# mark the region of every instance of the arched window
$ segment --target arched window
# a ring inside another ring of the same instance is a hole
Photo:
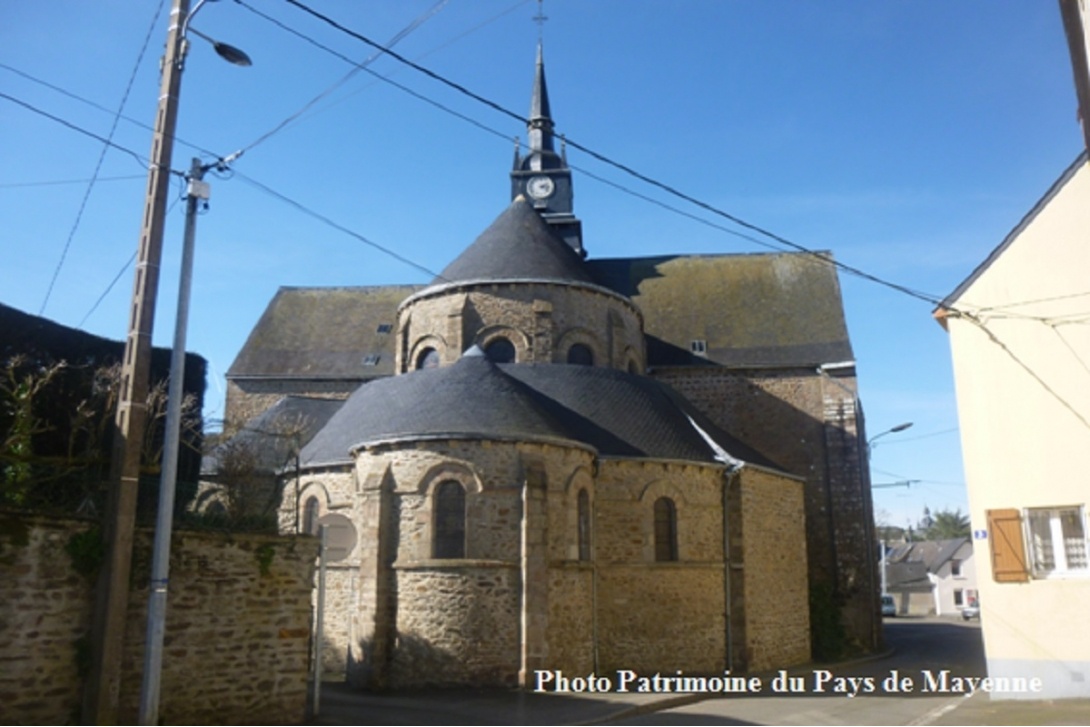
[[[302,524],[302,533],[316,535],[318,532],[319,504],[319,499],[314,496],[310,496],[306,501],[304,505]]]
[[[516,358],[516,352],[514,344],[506,338],[500,337],[491,341],[486,347],[485,352],[488,358],[495,363],[514,363]]]
[[[669,498],[661,497],[654,504],[654,532],[655,560],[661,562],[678,561],[676,508],[674,502]]]
[[[440,359],[438,351],[430,346],[420,351],[417,357],[415,366],[416,370],[434,368],[438,367],[440,363]]]
[[[569,348],[567,358],[567,362],[570,364],[592,366],[594,363],[594,357],[593,352],[589,346],[581,343],[576,343]]]
[[[581,561],[591,561],[590,534],[590,509],[589,496],[586,489],[581,489],[578,494],[577,501],[577,515],[578,559]]]
[[[465,557],[465,490],[459,482],[451,480],[440,483],[435,492],[434,501],[434,526],[433,557],[437,559],[453,559]]]

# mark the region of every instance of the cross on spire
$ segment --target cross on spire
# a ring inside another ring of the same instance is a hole
[[[544,0],[538,0],[538,13],[531,19],[538,25],[539,31],[539,42],[543,35],[543,30],[544,24],[549,18],[543,14],[543,4]]]

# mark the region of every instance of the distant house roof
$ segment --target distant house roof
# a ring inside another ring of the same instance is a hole
[[[514,280],[545,280],[586,283],[593,282],[580,257],[541,217],[521,195],[467,248],[433,280],[432,286],[463,282]]]
[[[408,285],[341,288],[312,288],[280,287],[227,373],[228,378],[265,377],[302,378],[331,378],[365,380],[394,374],[397,309],[400,303],[421,287]]]
[[[586,262],[598,283],[632,299],[644,311],[649,366],[718,364],[732,366],[809,366],[854,360],[845,321],[839,283],[830,255],[780,254],[670,256],[595,260]],[[694,346],[703,350],[694,354]]]
[[[889,564],[886,569],[886,580],[889,590],[930,592],[932,585],[925,564],[921,562],[901,562]]]
[[[928,572],[935,573],[947,562],[952,559],[963,546],[970,542],[968,537],[957,538],[935,541],[921,541],[902,544],[894,547],[888,552],[887,559],[891,565],[901,563],[919,563]]]
[[[1074,176],[1078,170],[1089,162],[1088,152],[1084,150],[1053,184],[1045,194],[1007,235],[997,247],[993,249],[984,261],[941,302],[934,312],[935,317],[942,321],[944,311],[954,306],[961,297],[992,265],[1036,218],[1040,213],[1059,192]]]
[[[636,376],[607,368],[553,364],[522,364],[496,365],[482,355],[466,355],[450,366],[417,371],[362,385],[302,452],[303,463],[316,466],[351,462],[350,451],[360,446],[390,441],[447,438],[472,438],[529,441],[560,441],[588,446],[604,456],[674,459],[711,463],[721,461],[717,452],[694,425],[694,421],[733,457],[773,468],[772,463],[705,420],[671,389],[647,377]]]

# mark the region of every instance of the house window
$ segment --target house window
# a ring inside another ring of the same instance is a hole
[[[433,557],[437,559],[456,559],[465,557],[465,490],[458,481],[448,480],[441,483],[435,491]]]
[[[485,352],[488,358],[495,363],[515,363],[516,353],[514,344],[506,338],[501,337],[493,340],[486,347]]]
[[[392,324],[386,323],[380,323],[377,328],[377,333],[382,334],[389,334],[392,330]]]
[[[437,368],[440,364],[438,351],[433,348],[429,347],[422,350],[418,355],[416,361],[416,369],[422,369]]]
[[[302,532],[306,534],[316,535],[318,533],[319,501],[317,497],[311,496],[306,501],[304,505],[302,524]]]
[[[960,607],[965,605],[964,600],[964,593],[962,589],[955,589],[953,592],[953,599],[955,607]]]
[[[676,508],[674,502],[669,498],[661,497],[654,504],[654,534],[655,560],[661,562],[678,561]]]
[[[368,354],[363,360],[363,366],[376,366],[381,358],[381,354]]]
[[[962,565],[961,561],[957,559],[953,559],[951,562],[951,577],[962,577]]]
[[[577,499],[578,557],[580,561],[588,561],[591,559],[590,548],[590,509],[589,496],[586,489],[581,489]]]
[[[1074,572],[1088,572],[1087,546],[1082,507],[1067,507],[1063,508],[1041,508],[1027,509],[1025,521],[1034,575],[1043,576]]]
[[[691,340],[691,353],[698,355],[705,356],[707,352],[707,344],[706,340],[700,339]]]
[[[569,348],[567,358],[567,362],[570,364],[592,366],[594,362],[594,358],[593,353],[589,346],[580,343],[576,343]]]

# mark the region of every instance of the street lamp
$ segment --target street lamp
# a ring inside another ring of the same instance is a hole
[[[889,434],[901,432],[906,430],[913,426],[913,422],[904,422],[882,432],[867,440],[866,447],[868,459],[876,441],[882,437]],[[880,552],[881,558],[881,596],[887,595],[887,547],[884,536],[879,541],[881,548]],[[872,485],[872,489],[876,487],[903,486],[909,487],[912,481],[905,481],[889,484]]]
[[[904,422],[878,434],[867,441],[867,446],[868,452],[875,447],[874,442],[880,438],[889,434],[901,432],[908,429],[913,426],[913,422]]]
[[[218,54],[235,64],[249,65],[247,54],[189,28],[190,20],[208,0],[199,0],[191,14],[188,0],[174,0],[163,60],[160,93],[150,157],[147,196],[135,270],[133,294],[122,366],[105,525],[106,557],[99,582],[94,616],[92,666],[84,706],[85,722],[95,724],[117,724],[118,708],[136,507],[139,484],[141,447],[146,427],[146,402],[149,385],[152,338],[167,204],[182,71],[188,47],[187,31],[212,43]],[[169,401],[178,398],[174,418],[179,421],[185,350],[184,330],[180,350],[175,336],[168,399],[168,424],[171,418]],[[163,523],[163,500],[169,498],[166,540],[169,549],[169,517],[173,508],[173,478],[168,485],[165,471],[161,488],[171,490],[169,494],[161,493],[159,524]],[[146,717],[142,695],[141,718],[157,722],[157,716]],[[177,439],[178,426],[173,435],[167,434],[166,444]],[[154,558],[158,562],[161,557],[158,541]]]

